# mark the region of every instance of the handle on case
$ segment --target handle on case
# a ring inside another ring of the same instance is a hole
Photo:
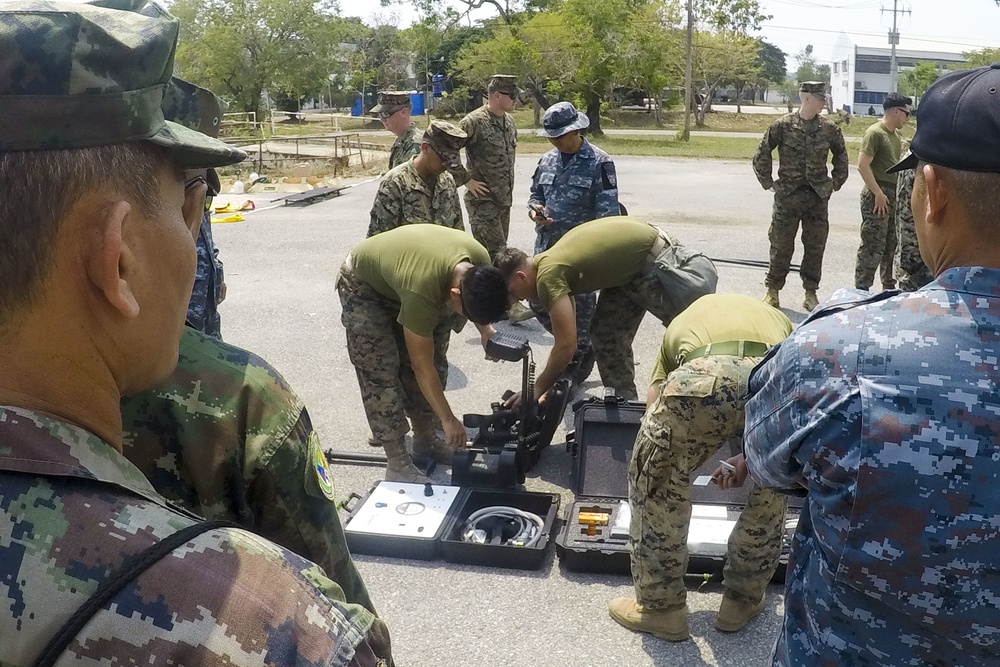
[[[578,452],[578,444],[575,437],[575,430],[567,433],[566,436],[566,450],[570,455],[575,457]]]
[[[352,513],[357,506],[357,502],[361,500],[362,496],[355,492],[350,492],[347,498],[340,503],[340,507],[347,511],[348,513]]]
[[[606,405],[614,405],[620,403],[621,399],[618,397],[614,388],[605,388],[603,396],[603,403]]]

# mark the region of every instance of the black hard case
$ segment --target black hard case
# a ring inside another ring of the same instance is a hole
[[[361,510],[381,482],[377,482],[364,497],[353,494],[356,501],[350,508],[345,524],[345,534],[349,548],[354,553],[422,560],[434,560],[440,558],[450,562],[519,569],[539,569],[544,563],[552,537],[552,529],[557,517],[560,498],[557,494],[536,493],[473,488],[451,487],[459,495],[436,533],[427,537],[416,538],[391,535],[355,532],[350,530],[350,522]],[[479,508],[497,505],[510,506],[539,515],[544,521],[543,536],[536,546],[528,548],[494,545],[467,544],[461,541],[460,534],[466,519]]]
[[[577,501],[567,508],[565,520],[556,537],[556,549],[561,563],[570,571],[609,573],[630,575],[628,539],[611,539],[607,527],[598,536],[590,537],[583,534],[577,520],[580,510],[610,512],[613,524],[620,502],[628,497],[628,470],[635,441],[645,409],[644,403],[624,401],[609,395],[602,399],[594,398],[575,405],[575,429],[567,438],[567,447],[573,456],[572,482]],[[706,486],[692,486],[692,504],[715,507],[721,518],[724,507],[727,521],[735,521],[744,507],[751,487],[749,483],[742,488],[723,490],[713,484]],[[724,564],[724,554],[716,550],[702,552],[689,548],[688,572],[692,574],[719,574]],[[723,446],[700,468],[693,473],[691,480],[710,475],[718,465],[718,460],[732,456],[727,445]],[[797,520],[801,499],[791,497],[786,524]],[[783,581],[788,548],[787,536],[780,565],[774,577],[774,581]]]

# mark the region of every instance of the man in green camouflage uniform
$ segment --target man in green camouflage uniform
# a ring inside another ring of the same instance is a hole
[[[629,471],[629,500],[631,508],[631,562],[636,598],[615,598],[609,605],[609,614],[621,625],[675,642],[689,638],[684,576],[688,568],[687,537],[691,513],[691,474],[725,443],[741,440],[744,426],[744,405],[749,373],[768,348],[782,341],[791,331],[791,322],[778,310],[744,295],[714,294],[701,297],[668,324],[647,392],[647,411],[638,434]],[[714,625],[727,632],[738,631],[763,609],[765,588],[778,566],[786,506],[785,498],[773,490],[755,487],[729,538],[724,577],[725,593]]]
[[[447,360],[436,338],[443,327],[446,331],[452,312],[462,314],[478,326],[484,347],[494,329],[489,324],[502,316],[507,306],[507,293],[501,279],[489,271],[489,253],[467,233],[434,225],[407,225],[372,236],[355,246],[341,268],[337,284],[350,359],[357,373],[361,397],[371,432],[368,444],[384,447],[388,461],[386,480],[414,483],[430,481],[413,465],[403,442],[412,421],[414,454],[450,463],[453,451],[466,445],[466,431],[443,394],[447,378]],[[484,281],[497,290],[490,303],[466,304],[462,293]],[[439,439],[434,431],[440,424],[446,440]]]
[[[42,2],[10,2],[0,6],[0,187],[0,317],[3,321],[0,390],[7,405],[0,409],[0,563],[5,614],[0,614],[0,664],[31,665],[97,589],[126,571],[152,547],[167,547],[115,588],[58,655],[60,662],[234,665],[318,664],[365,667],[388,664],[389,648],[384,625],[365,608],[344,602],[343,591],[313,564],[260,537],[235,528],[211,524],[167,502],[123,455],[119,397],[157,385],[173,371],[195,272],[195,243],[207,189],[202,177],[189,174],[241,161],[245,154],[197,132],[163,120],[160,105],[171,74],[178,29],[177,19],[83,5]],[[165,540],[179,532],[178,547]]]
[[[535,383],[536,395],[541,398],[563,373],[577,351],[577,330],[574,296],[601,290],[591,328],[592,343],[603,386],[615,389],[619,396],[631,399],[637,397],[632,343],[643,318],[648,311],[666,325],[697,298],[716,290],[717,272],[711,261],[702,254],[682,246],[661,230],[634,217],[614,216],[596,219],[568,230],[551,248],[530,258],[521,250],[508,245],[494,261],[513,298],[537,300],[550,316],[555,341],[545,366]],[[490,304],[496,295],[477,290],[467,294],[470,304],[481,298]]]
[[[419,154],[421,149],[421,132],[411,121],[411,101],[408,93],[396,91],[378,91],[378,103],[371,111],[396,138],[390,149],[389,162],[389,170],[407,162],[410,158]]]
[[[431,223],[464,231],[461,207],[453,177],[446,169],[461,162],[458,153],[466,138],[464,131],[445,121],[434,120],[422,136],[420,152],[417,156],[391,170],[383,176],[371,210],[371,218],[367,237],[408,224]]]
[[[785,283],[794,249],[796,234],[801,220],[803,255],[800,272],[805,291],[804,308],[810,312],[818,303],[817,290],[821,279],[823,258],[829,230],[828,205],[831,194],[841,188],[848,178],[849,161],[842,132],[835,124],[819,114],[826,102],[825,84],[821,82],[805,82],[800,85],[801,104],[797,111],[781,117],[766,131],[752,160],[755,175],[764,189],[775,189],[772,220],[768,235],[770,246],[769,268],[765,281],[767,292],[764,302],[776,308],[780,306],[779,293]],[[776,147],[779,155],[778,180],[772,180],[772,152]],[[828,157],[832,153],[832,172],[827,168]]]
[[[895,288],[893,265],[897,244],[895,211],[897,181],[896,174],[886,171],[899,160],[901,153],[901,141],[898,131],[908,122],[911,111],[912,100],[897,93],[889,93],[883,102],[884,116],[868,128],[863,136],[858,161],[858,171],[865,183],[861,194],[860,205],[862,218],[861,229],[861,242],[857,254],[855,277],[855,288],[868,291],[872,286],[876,271],[879,271],[883,290]]]
[[[911,203],[912,192],[915,179],[915,172],[912,168],[898,171],[895,213],[895,221],[897,236],[897,244],[895,256],[895,276],[900,289],[906,291],[915,291],[935,278],[920,256]]]
[[[514,163],[517,140],[517,129],[511,112],[515,108],[519,92],[515,76],[499,75],[492,76],[487,88],[488,96],[487,103],[464,117],[458,124],[468,137],[464,145],[468,170],[460,164],[451,171],[458,185],[464,185],[468,188],[464,198],[473,236],[495,257],[506,244],[508,239],[514,180]]]
[[[376,612],[349,552],[334,497],[332,477],[305,406],[276,369],[256,355],[185,326],[181,339],[178,365],[169,379],[155,388],[121,398],[123,452],[162,496],[204,517],[233,521],[318,564],[343,590],[346,600]]]

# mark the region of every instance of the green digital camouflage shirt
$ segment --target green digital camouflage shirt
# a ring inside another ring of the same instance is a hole
[[[420,153],[421,147],[421,140],[422,130],[411,124],[403,134],[396,138],[391,147],[389,158],[389,168],[390,170],[406,162],[411,158]]]
[[[489,111],[488,106],[483,106],[467,114],[458,124],[466,132],[467,138],[464,146],[468,168],[460,166],[451,171],[458,185],[463,185],[472,179],[484,182],[490,191],[489,196],[500,206],[511,206],[514,181],[514,163],[517,141],[517,129],[512,115],[508,113],[498,116]]]
[[[305,406],[274,368],[258,356],[185,326],[180,345],[179,363],[169,379],[156,388],[122,398],[123,453],[149,480],[161,495],[206,518],[231,520],[318,564],[343,590],[347,600],[375,611],[358,571],[351,560],[335,502],[332,478]]]
[[[808,185],[822,198],[826,199],[835,191],[839,190],[847,180],[849,172],[849,160],[842,132],[836,125],[821,115],[810,121],[804,121],[796,111],[782,116],[765,132],[751,162],[757,179],[765,189],[773,187],[777,194],[789,194],[802,186]],[[772,165],[772,152],[776,147],[779,155],[778,180],[773,180]],[[832,175],[827,166],[829,154],[832,154]]]
[[[424,180],[417,172],[412,159],[384,174],[371,209],[371,217],[367,237],[408,224],[429,223],[464,231],[464,225],[461,207],[454,179],[448,172],[443,172],[431,184]]]
[[[74,637],[60,660],[91,664],[251,666],[313,664],[365,667],[388,664],[389,648],[384,625],[365,608],[344,602],[342,590],[314,564],[248,531],[219,527],[192,538],[145,570],[111,598]],[[168,504],[129,461],[97,436],[51,415],[14,407],[1,407],[0,412],[0,600],[0,665],[31,665],[62,624],[119,568],[160,540],[201,520]]]

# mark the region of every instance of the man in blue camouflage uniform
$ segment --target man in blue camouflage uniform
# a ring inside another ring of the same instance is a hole
[[[820,307],[753,372],[746,412],[745,454],[752,477],[763,486],[808,491],[793,543],[786,586],[784,623],[772,664],[797,666],[1000,665],[1000,572],[995,564],[1000,495],[1000,392],[1000,242],[996,231],[1000,222],[1000,65],[946,73],[925,92],[911,154],[889,170],[916,169],[911,204],[921,254],[936,279],[914,292],[873,295],[844,289]]]
[[[160,105],[171,74],[179,23],[174,18],[83,5],[46,2],[11,2],[0,6],[0,224],[0,362],[7,371],[0,378],[0,591],[7,614],[0,614],[0,664],[27,665],[38,659],[93,594],[179,530],[183,538],[113,590],[56,656],[64,662],[143,664],[259,665],[309,664],[375,666],[390,661],[386,627],[365,608],[345,603],[342,590],[311,563],[259,537],[234,528],[209,523],[169,504],[123,456],[119,396],[146,389],[165,379],[174,367],[196,265],[194,238],[202,216],[207,189],[200,171],[241,161],[245,153],[163,118]]]
[[[543,129],[536,134],[548,138],[554,148],[541,157],[532,179],[529,201],[529,217],[536,225],[536,240],[534,250],[536,255],[550,248],[569,230],[591,220],[620,214],[615,166],[610,156],[581,136],[580,131],[589,127],[589,118],[568,102],[559,102],[547,109],[543,117]],[[583,382],[593,369],[594,357],[591,347],[590,329],[597,302],[597,293],[575,295],[578,350],[574,359],[575,381]],[[551,323],[547,313],[538,302],[530,302],[530,306],[543,326],[551,332]]]

